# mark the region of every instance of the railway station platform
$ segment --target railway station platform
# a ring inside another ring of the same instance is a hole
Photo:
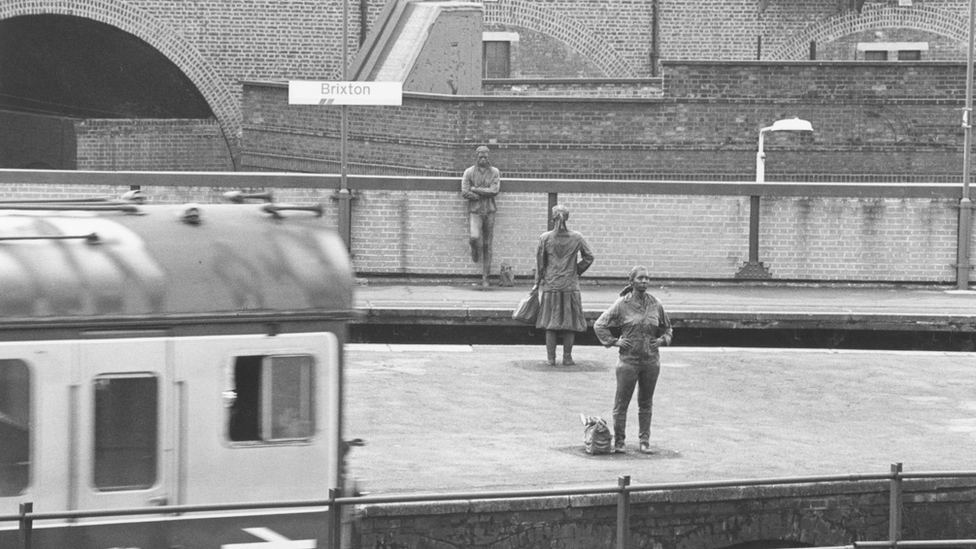
[[[971,471],[976,443],[976,352],[953,352],[671,347],[661,349],[662,368],[654,399],[651,439],[653,454],[638,453],[636,400],[629,409],[627,453],[597,456],[585,454],[580,414],[601,416],[610,422],[615,388],[616,350],[595,346],[576,346],[573,366],[547,365],[544,345],[425,345],[353,344],[346,347],[344,437],[365,439],[365,446],[352,449],[349,459],[350,471],[372,494],[482,491],[616,485],[618,476],[630,476],[634,485],[889,472],[892,463],[902,463],[905,471]]]
[[[906,471],[971,470],[976,438],[976,354],[972,350],[936,351],[799,348],[790,344],[765,348],[737,345],[698,346],[684,338],[690,327],[769,330],[785,327],[797,329],[886,330],[905,335],[925,331],[972,334],[976,329],[976,292],[925,286],[740,284],[671,284],[654,285],[648,290],[662,301],[675,326],[675,344],[662,350],[662,371],[655,397],[651,444],[656,453],[644,456],[636,451],[636,401],[631,403],[627,454],[589,457],[583,450],[580,414],[597,415],[610,421],[615,383],[616,350],[577,343],[574,366],[546,365],[544,345],[480,344],[430,345],[422,337],[402,344],[355,343],[347,345],[345,437],[362,437],[367,445],[351,451],[352,473],[373,493],[508,489],[614,484],[620,475],[630,476],[635,484],[887,472],[892,463],[903,463]],[[468,282],[365,281],[357,288],[356,301],[364,324],[497,326],[511,324],[511,312],[530,286],[483,289]],[[622,284],[584,284],[581,298],[591,322],[616,298]]]
[[[755,282],[695,283],[676,282],[651,286],[648,291],[662,302],[676,328],[733,329],[859,330],[976,333],[976,291],[934,286],[849,284],[799,284]],[[356,294],[356,305],[362,315],[360,324],[508,326],[520,325],[511,319],[511,313],[530,286],[528,282],[517,282],[514,287],[482,287],[465,280],[429,281],[380,279],[360,279]],[[591,324],[616,298],[624,283],[586,282],[581,287],[584,309]]]

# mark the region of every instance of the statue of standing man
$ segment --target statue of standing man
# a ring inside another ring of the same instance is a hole
[[[492,242],[496,208],[494,197],[500,192],[500,171],[491,165],[489,157],[489,148],[481,145],[477,149],[477,164],[466,169],[462,177],[461,192],[462,196],[469,201],[470,244],[472,261],[476,263],[481,260],[483,264],[482,287],[488,287],[492,256]]]

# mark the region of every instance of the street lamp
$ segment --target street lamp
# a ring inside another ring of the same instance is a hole
[[[963,165],[963,185],[960,203],[956,270],[957,290],[967,291],[969,287],[970,267],[970,242],[972,227],[973,204],[970,198],[970,173],[972,138],[973,83],[974,69],[974,49],[976,42],[976,0],[971,0],[969,18],[969,37],[967,55],[967,65],[965,103],[962,125],[964,130]]]
[[[767,269],[758,259],[758,247],[760,196],[754,194],[750,199],[749,259],[736,274],[736,278],[746,278],[761,279],[772,278]],[[796,118],[778,120],[770,126],[762,128],[759,133],[758,147],[756,158],[756,184],[762,184],[765,180],[764,133],[771,131],[813,131],[813,127],[809,121]]]

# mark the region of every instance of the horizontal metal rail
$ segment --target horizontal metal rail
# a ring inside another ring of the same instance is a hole
[[[969,547],[976,546],[976,539],[955,539],[951,540],[922,540],[900,541],[872,541],[856,542],[850,545],[832,546],[820,546],[808,548],[809,549],[869,549],[902,547],[907,549],[918,548],[962,547]]]
[[[911,473],[903,473],[901,463],[892,464],[889,473],[823,475],[656,484],[630,485],[630,477],[619,477],[617,486],[568,488],[560,489],[410,494],[379,496],[342,497],[339,490],[330,490],[328,499],[318,500],[263,502],[236,504],[184,505],[144,508],[59,512],[50,513],[34,512],[32,503],[21,503],[21,513],[13,515],[0,515],[0,523],[17,521],[21,540],[20,549],[33,549],[33,529],[35,521],[149,515],[176,515],[225,511],[322,508],[327,511],[332,531],[330,536],[334,542],[342,537],[342,510],[347,506],[371,504],[500,499],[608,494],[617,494],[617,524],[616,547],[622,549],[630,548],[630,494],[636,492],[666,491],[759,486],[888,480],[890,496],[889,523],[889,541],[857,542],[852,545],[825,547],[816,549],[870,549],[903,547],[908,548],[965,547],[976,546],[976,539],[900,541],[902,481],[912,479],[927,479],[976,478],[976,471],[927,471]]]
[[[486,491],[482,492],[455,492],[336,497],[332,499],[292,501],[272,501],[241,504],[178,505],[118,510],[69,511],[48,513],[34,512],[26,514],[27,518],[37,520],[91,518],[101,517],[164,514],[310,507],[326,507],[334,503],[341,505],[355,505],[397,503],[411,503],[468,500],[519,499],[526,498],[671,491],[702,489],[750,487],[795,484],[807,484],[885,480],[976,478],[976,471],[929,471],[924,472],[875,473],[823,475],[788,477],[780,477],[675,483],[640,484],[622,486],[617,485],[552,489]],[[25,516],[20,514],[0,515],[0,522],[18,521]]]
[[[957,539],[955,540],[920,540],[898,541],[894,542],[886,541],[875,541],[855,542],[851,547],[855,549],[860,548],[904,547],[907,548],[924,548],[947,547],[957,547],[976,546],[976,539]]]
[[[959,199],[962,195],[962,184],[933,182],[928,183],[783,182],[725,181],[635,180],[551,178],[503,178],[504,192],[545,193],[568,193],[656,195],[741,196],[919,198]],[[0,169],[0,184],[34,184],[64,186],[163,186],[233,188],[314,188],[336,190],[341,189],[341,176],[337,174],[254,172],[191,172],[28,170]],[[460,192],[460,177],[434,176],[350,175],[346,177],[351,191],[378,190]]]

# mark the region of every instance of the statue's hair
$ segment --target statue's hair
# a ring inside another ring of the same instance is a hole
[[[638,265],[633,268],[630,272],[628,277],[631,284],[635,281],[637,274],[641,271],[649,272],[647,268],[642,265]]]
[[[630,283],[620,292],[619,296],[624,296],[632,292],[633,292],[633,284],[636,278],[638,273],[642,271],[649,272],[647,268],[642,265],[635,266],[630,272],[628,278]]]
[[[560,218],[564,221],[569,219],[570,212],[569,208],[560,204],[558,204],[552,207],[552,219]]]

